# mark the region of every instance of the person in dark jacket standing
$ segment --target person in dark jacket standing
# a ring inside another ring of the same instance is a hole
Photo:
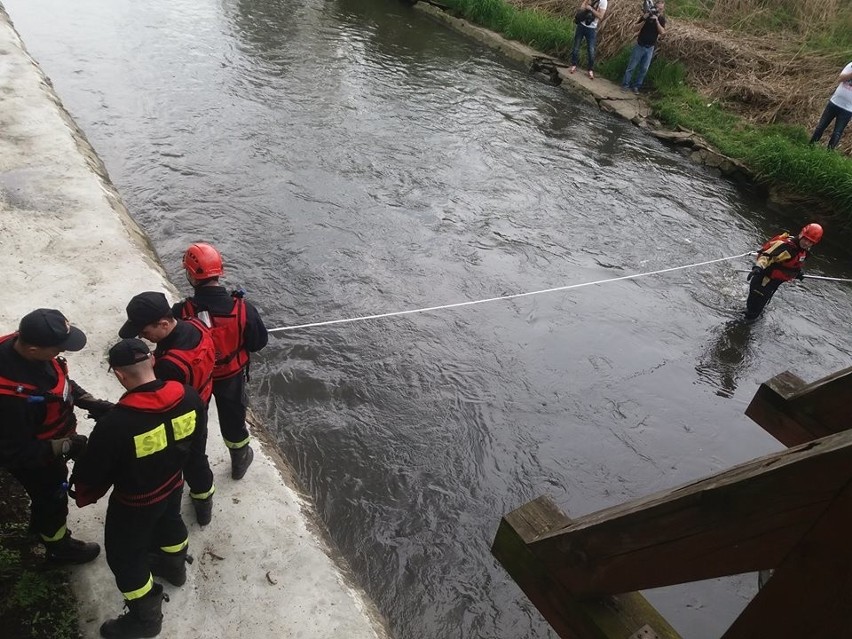
[[[175,305],[172,310],[175,316],[185,318],[198,318],[211,328],[217,352],[217,359],[213,374],[213,395],[216,401],[222,435],[231,457],[233,479],[242,479],[253,459],[249,433],[245,422],[248,403],[247,388],[250,353],[256,352],[266,346],[268,339],[267,331],[257,310],[245,299],[242,291],[229,292],[219,284],[219,279],[224,273],[223,262],[220,253],[212,246],[205,243],[194,243],[186,251],[182,260],[187,278],[194,289],[194,295]]]
[[[97,416],[109,409],[111,404],[94,398],[69,377],[65,360],[58,355],[65,351],[80,351],[88,340],[83,332],[70,324],[60,311],[53,309],[36,309],[22,318],[17,332],[0,337],[0,463],[25,489],[31,501],[30,531],[38,534],[46,549],[47,560],[54,563],[79,564],[91,561],[99,555],[100,547],[95,543],[86,543],[73,538],[66,525],[68,502],[66,491],[67,460],[79,458],[86,446],[86,436],[76,434],[75,404]]]
[[[161,631],[163,587],[152,579],[156,575],[177,586],[185,584],[188,543],[188,533],[180,513],[183,478],[182,470],[193,448],[203,448],[207,426],[205,404],[193,388],[180,382],[159,380],[155,377],[153,359],[147,345],[139,339],[123,339],[110,349],[108,359],[111,370],[126,391],[112,409],[99,419],[91,434],[87,450],[75,465],[71,480],[77,505],[81,507],[94,503],[112,487],[105,523],[105,542],[107,561],[128,608],[128,612],[101,625],[100,634],[107,639],[130,639],[156,636]]]
[[[126,306],[127,320],[119,331],[119,337],[127,338],[140,336],[157,345],[154,354],[154,371],[157,378],[163,380],[173,380],[192,386],[198,393],[206,407],[212,395],[215,358],[215,348],[209,329],[198,320],[183,321],[175,319],[168,301],[162,292],[148,291],[134,296]],[[196,516],[199,525],[208,525],[212,518],[212,502],[215,489],[212,473],[206,453],[206,434],[204,444],[195,449],[184,470]]]
[[[622,88],[638,93],[643,83],[652,60],[658,38],[666,33],[665,0],[657,0],[639,18],[636,24],[638,33],[637,42],[632,49],[627,67],[622,80]],[[634,73],[638,66],[638,71],[634,79]]]
[[[769,240],[758,253],[758,257],[747,278],[750,283],[745,315],[746,321],[753,321],[757,319],[781,284],[792,279],[803,279],[802,265],[812,248],[822,239],[823,229],[819,224],[811,223],[804,226],[798,235],[793,237],[783,233]]]

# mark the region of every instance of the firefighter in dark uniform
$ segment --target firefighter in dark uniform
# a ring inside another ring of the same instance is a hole
[[[194,289],[194,294],[172,308],[175,317],[198,318],[211,328],[217,351],[217,359],[213,375],[213,393],[218,411],[221,433],[231,457],[231,475],[234,480],[242,479],[253,459],[253,452],[246,423],[246,414],[248,405],[247,384],[249,373],[250,353],[260,351],[268,342],[268,333],[256,308],[244,298],[244,292],[239,290],[229,293],[218,281],[224,273],[222,256],[213,246],[203,243],[194,243],[186,251],[182,260],[187,278]]]
[[[128,319],[119,331],[119,337],[126,338],[140,336],[157,345],[154,354],[154,371],[158,379],[177,381],[192,386],[198,393],[206,407],[212,394],[213,384],[212,375],[215,362],[215,348],[208,328],[197,320],[185,321],[175,319],[165,295],[161,292],[148,291],[134,296],[126,307]],[[204,445],[195,449],[186,466],[185,473],[198,524],[203,526],[209,524],[212,518],[212,501],[215,490],[212,473],[206,453],[206,434]]]
[[[762,247],[747,279],[750,283],[745,315],[746,321],[753,321],[757,319],[781,284],[792,279],[803,279],[802,265],[812,247],[822,239],[823,229],[819,224],[811,223],[804,226],[795,238],[785,232],[771,239]]]
[[[147,345],[139,339],[124,339],[110,349],[108,359],[112,372],[126,390],[113,409],[99,419],[91,434],[86,452],[76,463],[71,479],[76,504],[81,507],[95,502],[113,486],[105,520],[105,545],[107,561],[128,608],[128,612],[101,625],[100,633],[105,638],[124,639],[155,636],[161,631],[163,586],[153,581],[153,576],[159,576],[177,586],[185,584],[188,534],[180,513],[183,479],[182,470],[193,448],[203,447],[207,428],[205,404],[193,388],[180,382],[159,380],[155,377],[153,360]]]
[[[75,404],[97,416],[109,409],[111,404],[94,398],[69,378],[65,360],[57,355],[64,351],[80,351],[88,341],[84,333],[71,325],[60,311],[52,309],[38,309],[22,317],[17,332],[0,338],[0,465],[19,481],[29,495],[31,502],[30,532],[38,534],[46,549],[46,557],[50,562],[73,564],[86,563],[96,558],[100,551],[99,545],[75,540],[66,526],[68,500],[66,492],[67,460],[79,457],[85,448],[86,436],[76,434]]]

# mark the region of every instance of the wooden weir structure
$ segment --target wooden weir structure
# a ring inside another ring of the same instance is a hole
[[[548,497],[541,497],[503,516],[491,551],[562,639],[680,639],[678,632],[636,591],[748,572],[774,570],[771,577],[725,633],[721,639],[847,639],[852,637],[852,422],[852,371],[851,367],[809,385],[788,371],[761,385],[745,413],[789,449],[759,458],[702,480],[571,520]]]

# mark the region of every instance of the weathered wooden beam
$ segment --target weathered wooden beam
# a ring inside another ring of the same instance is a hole
[[[849,416],[849,398],[852,394],[852,368],[847,368],[808,385],[800,378],[789,372],[785,372],[762,384],[744,413],[788,447],[797,445],[852,428],[852,420]]]
[[[852,478],[852,431],[848,431],[758,459],[700,481],[582,517],[532,538],[526,543],[537,560],[548,567],[547,574],[574,595],[593,595],[626,592],[770,568],[779,565]]]
[[[778,567],[768,582],[724,634],[722,639],[753,639],[757,637],[770,637],[774,639],[835,639],[852,636],[852,546],[849,542],[849,532],[852,528],[852,483],[841,493]]]
[[[681,639],[678,634],[641,594],[635,593],[589,599],[578,598],[556,579],[547,560],[543,560],[531,552],[529,543],[537,537],[570,524],[566,515],[548,497],[540,497],[503,517],[491,550],[510,575],[562,639],[623,639],[634,636],[655,637],[662,639]]]

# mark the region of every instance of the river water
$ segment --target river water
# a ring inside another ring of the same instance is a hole
[[[805,210],[769,211],[761,201],[568,91],[537,83],[520,67],[391,0],[2,0],[23,39],[102,158],[133,215],[149,234],[174,281],[183,283],[178,259],[190,240],[213,241],[226,256],[229,283],[244,285],[271,328],[444,304],[611,278],[744,253],[778,230],[807,222]],[[333,539],[398,638],[526,638],[555,636],[488,551],[501,515],[544,493],[574,517],[704,476],[782,447],[741,414],[759,383],[788,368],[811,381],[849,365],[848,322],[852,299],[845,285],[817,283],[784,286],[761,322],[749,328],[729,324],[744,304],[746,258],[662,275],[464,308],[276,334],[253,368],[253,402],[310,494]],[[646,592],[688,639],[717,638],[757,590],[755,574]],[[851,277],[848,261],[824,243],[811,266],[823,274]]]

